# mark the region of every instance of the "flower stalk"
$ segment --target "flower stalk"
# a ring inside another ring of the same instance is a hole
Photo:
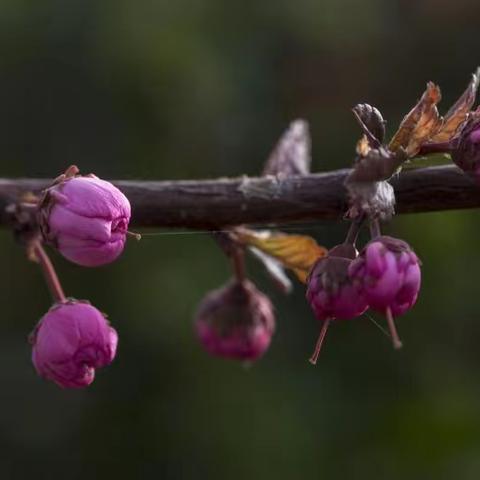
[[[32,247],[34,255],[41,268],[50,291],[55,303],[65,303],[67,300],[59,279],[51,261],[44,249],[40,241],[37,240]]]

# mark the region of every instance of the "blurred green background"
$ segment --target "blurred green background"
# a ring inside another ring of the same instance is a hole
[[[476,479],[480,477],[480,324],[479,320],[480,218],[476,211],[407,215],[393,220],[386,230],[409,241],[423,260],[424,287],[416,308],[397,322],[406,348],[394,353],[389,341],[367,317],[333,325],[316,369],[307,364],[319,327],[305,302],[301,284],[289,298],[275,291],[262,270],[252,262],[248,267],[258,286],[272,296],[277,309],[277,332],[268,354],[252,368],[211,358],[199,347],[192,330],[192,314],[204,294],[227,280],[230,268],[208,235],[147,235],[141,243],[131,242],[119,262],[97,270],[81,269],[53,255],[67,292],[106,311],[120,335],[119,355],[111,367],[100,372],[95,383],[85,391],[64,391],[38,378],[31,365],[27,335],[51,303],[39,269],[27,261],[7,230],[0,231],[0,303],[0,479],[107,478],[217,479],[302,478]],[[226,0],[43,0],[0,0],[0,176],[54,176],[73,163],[104,178],[141,179],[199,178],[258,173],[273,144],[291,120],[300,116],[310,121],[313,140],[313,170],[329,170],[349,165],[359,131],[349,110],[355,103],[367,101],[381,108],[391,132],[422,92],[428,79],[442,85],[444,110],[462,92],[479,61],[478,1],[287,0],[230,2]],[[313,235],[328,247],[340,242],[346,227],[341,221],[316,223],[297,230]]]

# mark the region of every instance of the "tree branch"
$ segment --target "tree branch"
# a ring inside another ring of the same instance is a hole
[[[133,227],[169,227],[199,229],[213,229],[230,225],[264,223],[281,223],[321,219],[341,218],[348,208],[344,181],[350,170],[345,169],[335,171],[281,179],[273,177],[223,179],[192,181],[113,181],[130,199],[133,209]],[[395,189],[398,213],[423,212],[480,207],[480,188],[456,166],[443,166],[406,171],[391,182]],[[0,224],[6,224],[5,207],[26,192],[39,192],[50,184],[51,180],[33,179],[0,179]]]

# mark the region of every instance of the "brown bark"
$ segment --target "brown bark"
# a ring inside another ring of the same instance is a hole
[[[267,177],[252,178],[244,177],[228,179],[181,181],[113,181],[130,199],[133,209],[132,227],[168,227],[198,229],[214,229],[230,225],[278,223],[340,218],[347,211],[347,201],[344,181],[350,170],[346,169],[329,172],[285,178]],[[398,213],[423,212],[480,207],[480,189],[473,181],[453,165],[405,171],[391,182],[395,189]],[[49,185],[51,181],[42,179],[0,179],[0,225],[6,222],[5,207],[27,191],[37,192]]]

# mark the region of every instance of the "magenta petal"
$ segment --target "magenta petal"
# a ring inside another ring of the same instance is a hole
[[[71,302],[55,306],[42,318],[36,330],[32,352],[32,360],[38,374],[66,388],[76,388],[89,385],[94,379],[95,369],[109,364],[114,358],[118,339],[116,333],[99,311],[87,303]]]
[[[364,293],[354,285],[355,277],[351,277],[352,273],[354,275],[363,270],[363,265],[353,265],[352,261],[341,257],[331,256],[320,259],[312,269],[312,273],[309,279],[307,289],[307,298],[314,312],[317,319],[323,321],[329,319],[350,319],[358,316],[364,313],[368,306]],[[323,278],[322,283],[315,280],[319,278]]]
[[[120,191],[110,183],[97,178],[87,177],[75,177],[64,181],[49,189],[40,217],[41,228],[45,239],[56,247],[69,260],[80,265],[92,267],[106,264],[115,260],[123,250],[126,239],[131,212],[129,201]]]
[[[272,305],[268,297],[258,290],[250,281],[238,282],[234,281],[219,289],[211,292],[204,298],[200,305],[195,318],[195,327],[197,335],[202,345],[210,354],[231,359],[254,361],[261,357],[268,349],[275,327],[275,319]]]
[[[358,258],[353,261],[349,271],[353,282],[358,288],[364,292],[368,302],[373,309],[384,312],[389,308],[395,316],[403,313],[413,306],[417,298],[420,287],[421,279],[420,263],[416,255],[404,241],[390,237],[379,237],[366,246]],[[383,260],[382,271],[380,276],[380,263],[378,259],[379,244],[382,245],[383,252],[382,256]]]
[[[70,237],[63,237],[58,246],[59,250],[65,258],[77,264],[87,267],[95,267],[107,264],[112,262],[120,256],[124,248],[126,239],[122,238],[114,242],[110,242],[101,244],[93,241],[85,241],[80,243]]]
[[[472,132],[469,137],[470,141],[475,144],[480,143],[480,129],[477,129]]]
[[[367,284],[365,287],[365,293],[368,301],[372,308],[383,311],[394,298],[401,287],[403,275],[398,272],[395,256],[392,252],[387,252],[385,255],[385,267],[383,275],[371,284]],[[367,271],[370,272],[370,271],[367,265]]]
[[[386,252],[384,246],[379,242],[373,242],[366,248],[365,252],[365,256],[366,268],[370,276],[378,277],[382,276],[387,268],[385,256]]]
[[[112,221],[107,219],[95,217],[87,217],[77,214],[61,205],[57,204],[52,208],[49,219],[49,226],[51,234],[57,238],[57,242],[61,243],[63,237],[72,237],[78,240],[94,240],[98,242],[105,242],[109,241],[111,234],[111,229]]]
[[[62,186],[62,193],[69,199],[68,208],[77,214],[88,217],[98,217],[108,219],[112,219],[120,217],[130,217],[131,213],[130,204],[124,194],[109,182],[97,178],[87,177],[77,177],[65,182]]]

